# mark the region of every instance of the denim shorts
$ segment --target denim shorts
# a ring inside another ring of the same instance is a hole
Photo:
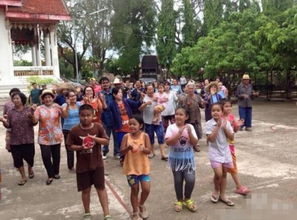
[[[151,177],[148,175],[128,175],[127,178],[128,183],[130,187],[134,185],[135,184],[139,184],[141,182],[149,182],[151,181]]]
[[[164,144],[164,136],[165,138],[164,132],[164,128],[161,122],[159,125],[151,124],[145,124],[145,131],[149,136],[151,144],[154,144],[154,134],[155,132],[158,140],[158,144]]]

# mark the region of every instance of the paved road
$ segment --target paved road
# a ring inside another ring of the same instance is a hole
[[[172,207],[175,197],[171,172],[166,163],[160,160],[158,156],[151,161],[152,169],[152,189],[147,204],[151,217],[149,218],[154,220],[169,219],[229,219],[250,219],[254,220],[259,219],[297,219],[293,213],[293,208],[297,203],[297,189],[296,185],[297,173],[297,164],[296,160],[297,152],[296,138],[297,132],[297,107],[295,103],[273,102],[256,102],[254,108],[253,132],[239,132],[236,136],[236,144],[238,159],[239,175],[242,182],[252,190],[251,196],[243,197],[233,193],[234,187],[232,180],[228,177],[228,194],[237,205],[233,208],[227,207],[221,203],[213,205],[209,200],[213,186],[211,181],[213,174],[207,156],[207,149],[205,140],[201,141],[202,151],[196,155],[197,166],[196,185],[192,197],[197,201],[199,209],[197,213],[191,213],[184,209],[181,213],[175,213]],[[11,156],[1,147],[0,152],[1,167],[3,171],[2,198],[0,202],[0,219],[24,219],[29,220],[38,219],[81,219],[82,209],[80,194],[76,192],[75,174],[67,172],[64,148],[63,151],[61,165],[61,180],[54,181],[51,186],[46,186],[44,182],[46,178],[45,171],[42,165],[39,148],[36,146],[36,164],[35,169],[36,177],[25,185],[21,187],[16,185],[18,174],[12,166]],[[107,178],[109,183],[108,189],[111,211],[115,219],[128,219],[128,213],[124,207],[129,206],[129,189],[118,162],[110,157],[106,162],[106,169],[109,174]],[[102,219],[102,213],[94,190],[93,192],[92,205],[93,219]],[[4,130],[0,129],[0,146],[3,146]]]

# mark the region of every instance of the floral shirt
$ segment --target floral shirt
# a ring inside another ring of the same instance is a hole
[[[39,121],[38,143],[42,145],[54,145],[59,144],[63,141],[63,136],[61,124],[61,116],[62,110],[60,106],[56,104],[51,105],[53,106],[48,107],[44,105],[39,106],[34,113],[34,117]]]

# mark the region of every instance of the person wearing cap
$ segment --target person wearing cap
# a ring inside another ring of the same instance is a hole
[[[204,104],[203,100],[200,95],[196,94],[195,93],[195,82],[190,81],[187,85],[186,84],[185,91],[186,95],[180,96],[178,98],[178,102],[180,107],[184,108],[189,114],[189,118],[188,120],[190,124],[192,124],[199,140],[202,138],[201,114],[200,109],[200,108],[204,108]],[[201,151],[198,143],[195,147],[194,145],[194,150],[197,152]]]
[[[236,95],[238,99],[238,102],[240,119],[244,120],[244,123],[242,127],[241,126],[241,130],[242,130],[244,126],[247,131],[251,131],[252,123],[252,96],[253,90],[252,86],[250,82],[250,78],[248,74],[244,74],[241,82],[238,86],[236,91]]]
[[[208,121],[212,119],[211,112],[211,106],[216,103],[220,102],[224,97],[223,97],[218,93],[219,91],[219,87],[217,81],[213,81],[215,82],[211,82],[206,88],[206,93],[204,99],[205,103],[206,101],[205,108],[205,121]]]
[[[35,123],[39,122],[38,141],[40,146],[43,163],[47,172],[48,178],[46,182],[47,186],[51,184],[54,178],[56,179],[60,179],[59,171],[60,169],[60,148],[63,137],[62,128],[61,123],[62,109],[58,104],[54,103],[55,96],[52,90],[46,89],[41,93],[41,98],[43,105],[37,107],[34,113],[34,121]]]

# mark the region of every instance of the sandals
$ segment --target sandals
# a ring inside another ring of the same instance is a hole
[[[196,152],[200,152],[200,145],[198,143],[197,145],[193,147],[194,151]]]
[[[243,186],[239,187],[241,188],[235,190],[234,192],[236,193],[244,196],[248,194],[250,191],[247,187]]]
[[[168,157],[164,156],[160,158],[162,159],[160,160],[167,161],[168,161]]]
[[[104,220],[112,220],[112,217],[110,215],[106,215],[104,218]]]
[[[231,207],[235,205],[232,201],[228,199],[224,200],[220,198],[219,197],[219,201],[220,201],[227,205],[227,206],[231,206]]]
[[[174,209],[177,213],[178,212],[182,211],[183,207],[183,202],[181,201],[176,201],[174,204]]]
[[[30,174],[29,172],[29,179],[33,179],[34,177],[35,176],[33,170]]]
[[[197,207],[194,200],[190,199],[189,199],[183,202],[184,207],[185,205],[187,209],[192,212],[196,212],[198,208]]]
[[[49,178],[48,180],[47,178],[46,185],[50,185],[53,181],[53,178]]]
[[[141,206],[140,204],[139,209],[139,211],[140,209],[139,214],[142,219],[147,219],[149,216],[149,214],[145,206],[143,205]]]
[[[56,179],[60,179],[61,178],[59,174],[55,174],[57,175],[54,175],[55,180]]]
[[[211,195],[211,200],[213,203],[217,203],[219,200],[219,195],[216,196],[214,193]]]
[[[27,179],[21,179],[20,181],[19,179],[18,185],[21,186],[25,185],[25,184],[27,181]]]
[[[139,216],[138,212],[136,212],[132,214],[131,219],[132,220],[141,220],[143,219]]]
[[[90,213],[86,213],[83,215],[83,219],[86,220],[91,220],[91,214]],[[104,219],[105,219],[105,218],[104,217]]]
[[[148,156],[150,160],[151,159],[155,157],[155,154],[153,153]]]

